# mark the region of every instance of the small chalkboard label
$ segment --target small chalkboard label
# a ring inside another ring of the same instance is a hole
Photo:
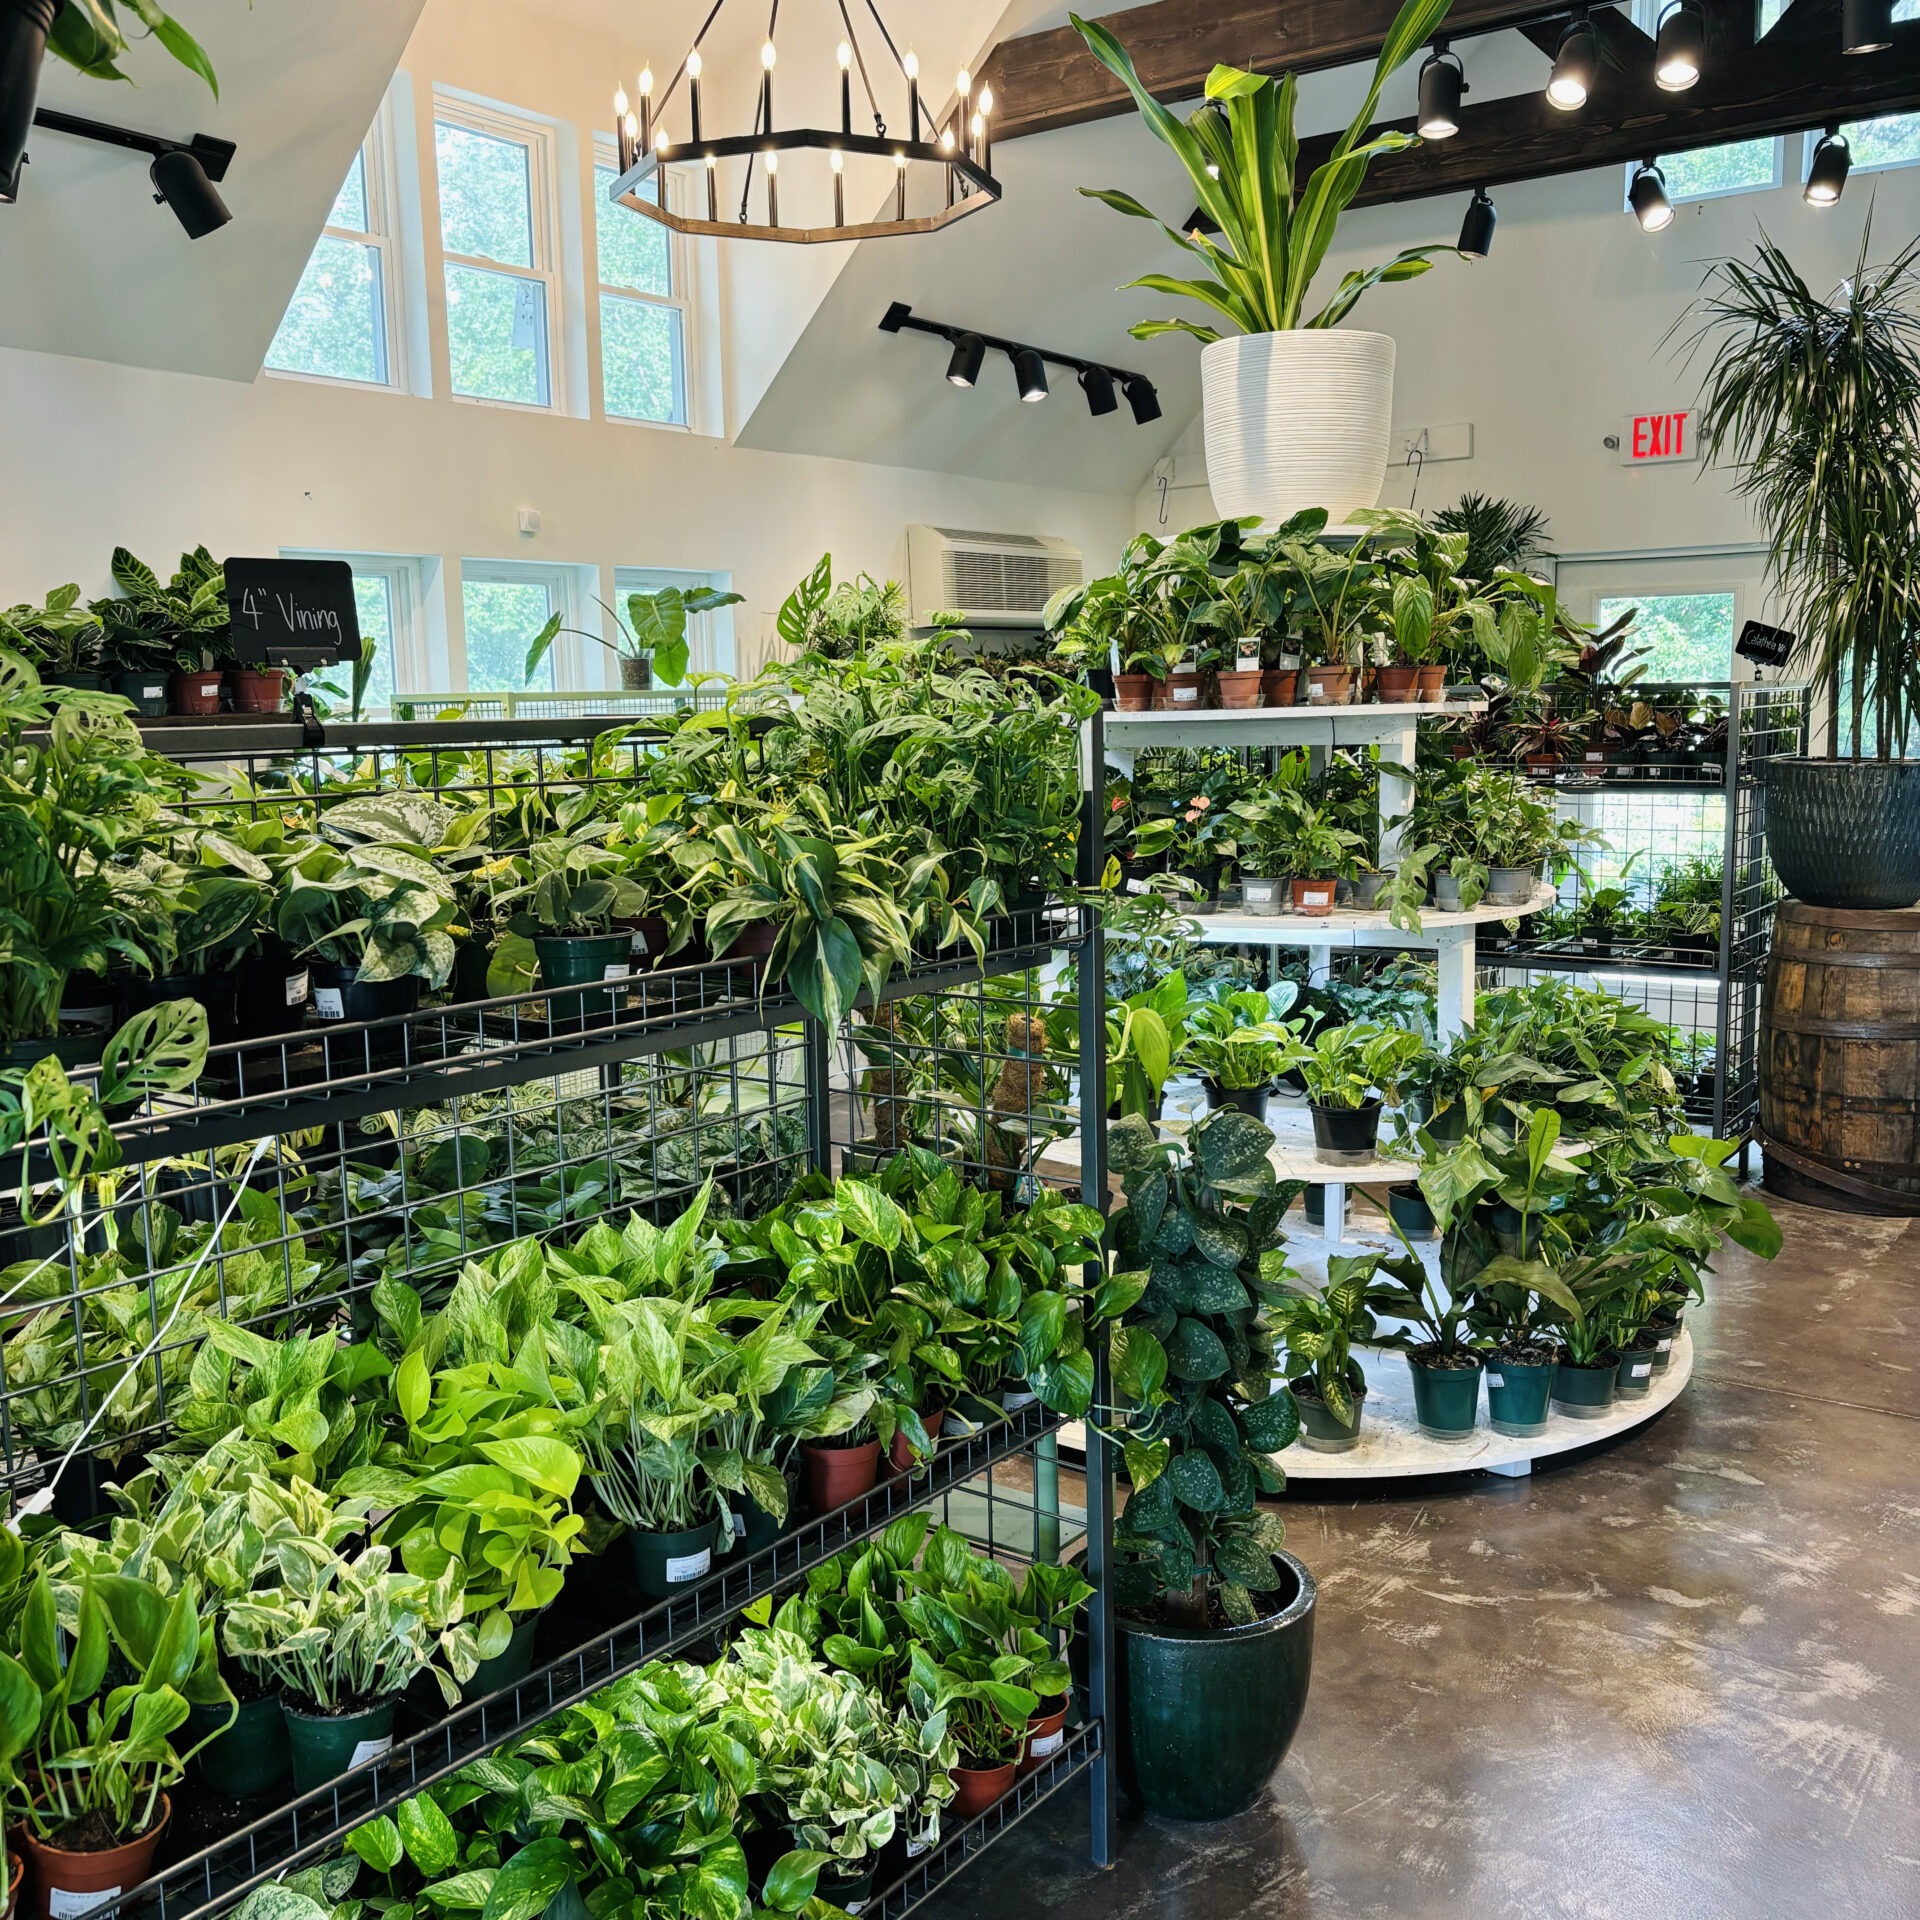
[[[1750,620],[1744,624],[1734,650],[1741,656],[1765,667],[1781,667],[1787,665],[1796,645],[1796,636],[1788,630]]]
[[[352,570],[347,562],[333,560],[232,558],[226,562],[227,593],[236,658],[243,665],[285,666],[304,671],[360,659],[361,643]]]

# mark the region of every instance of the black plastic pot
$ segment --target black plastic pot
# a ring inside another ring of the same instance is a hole
[[[1210,1109],[1234,1108],[1264,1123],[1266,1119],[1270,1090],[1266,1087],[1247,1089],[1227,1089],[1211,1078],[1202,1078]]]
[[[416,974],[389,981],[360,981],[355,968],[324,962],[315,962],[310,970],[313,1014],[322,1026],[389,1019],[413,1013],[418,1007],[422,982]],[[402,1042],[397,1030],[393,1034],[375,1037],[376,1045],[389,1044],[397,1051]]]
[[[1815,907],[1870,910],[1906,909],[1920,902],[1920,759],[1880,761],[1783,757],[1766,763],[1766,832],[1769,852],[1781,883],[1791,895]]]
[[[1316,1146],[1323,1155],[1348,1155],[1356,1161],[1368,1159],[1375,1153],[1383,1102],[1376,1098],[1355,1109],[1331,1108],[1312,1103],[1310,1108]]]
[[[132,702],[135,712],[142,717],[163,717],[167,710],[168,688],[168,673],[163,669],[158,671],[120,672],[110,677],[111,691]]]
[[[280,940],[269,939],[256,960],[236,974],[236,1011],[240,1038],[252,1039],[299,1032],[312,998],[312,965]]]
[[[232,1042],[239,1035],[237,976],[231,973],[196,976],[169,975],[150,978],[132,976],[118,981],[119,1018],[123,1021],[153,1006],[176,1001],[196,1000],[206,1009],[210,1042],[214,1045]]]
[[[1656,1346],[1654,1352],[1654,1369],[1656,1374],[1666,1371],[1671,1362],[1674,1344],[1680,1335],[1682,1323],[1679,1316],[1669,1318],[1657,1318],[1650,1323],[1650,1331],[1656,1336]]]
[[[1245,1626],[1216,1630],[1178,1628],[1118,1618],[1122,1656],[1117,1664],[1117,1720],[1122,1732],[1122,1777],[1150,1814],[1195,1821],[1227,1819],[1256,1805],[1285,1757],[1304,1711],[1311,1675],[1316,1588],[1312,1575],[1295,1556],[1282,1551],[1273,1556],[1282,1581],[1280,1610]]]

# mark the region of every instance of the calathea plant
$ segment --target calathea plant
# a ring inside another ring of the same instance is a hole
[[[1282,1490],[1285,1476],[1272,1458],[1298,1434],[1298,1412],[1288,1394],[1274,1391],[1275,1354],[1266,1308],[1286,1295],[1287,1264],[1281,1248],[1280,1220],[1297,1188],[1277,1186],[1268,1155],[1274,1138],[1259,1121],[1225,1108],[1194,1128],[1184,1148],[1160,1142],[1146,1120],[1129,1115],[1109,1130],[1109,1159],[1128,1197],[1112,1228],[1120,1270],[1145,1275],[1145,1285],[1113,1340],[1112,1372],[1119,1399],[1112,1413],[1134,1490],[1116,1531],[1116,1598],[1128,1607],[1156,1610],[1169,1624],[1206,1625],[1210,1595],[1236,1623],[1258,1618],[1257,1595],[1281,1587],[1273,1556],[1283,1541],[1281,1522],[1258,1507],[1258,1495]]]

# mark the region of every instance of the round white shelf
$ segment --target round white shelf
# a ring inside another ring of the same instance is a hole
[[[1278,1456],[1290,1483],[1302,1485],[1489,1471],[1508,1477],[1526,1476],[1534,1461],[1602,1441],[1645,1424],[1676,1399],[1690,1379],[1694,1355],[1690,1337],[1683,1328],[1675,1342],[1669,1367],[1656,1375],[1646,1396],[1615,1400],[1600,1419],[1577,1419],[1550,1409],[1545,1433],[1527,1439],[1497,1433],[1487,1424],[1483,1386],[1477,1426],[1457,1441],[1440,1441],[1421,1433],[1415,1419],[1410,1371],[1403,1354],[1357,1348],[1369,1385],[1357,1446],[1343,1453],[1318,1453],[1297,1441]]]

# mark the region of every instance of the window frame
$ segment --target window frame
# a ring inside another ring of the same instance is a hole
[[[562,695],[600,690],[600,682],[588,678],[586,650],[591,643],[579,630],[585,626],[581,568],[569,562],[502,559],[462,556],[459,565],[460,638],[457,658],[449,662],[457,673],[458,691],[473,694],[550,691]],[[560,613],[563,627],[548,655],[554,675],[552,688],[475,688],[471,681],[465,593],[468,584],[544,585],[548,591],[549,615]]]
[[[386,583],[392,639],[391,665],[394,697],[399,700],[433,688],[432,640],[429,633],[431,598],[428,576],[433,563],[420,556],[374,554],[327,549],[281,547],[281,558],[335,560],[347,562],[356,579],[378,577]],[[391,710],[371,707],[369,713]],[[328,671],[350,672],[345,667]]]
[[[397,195],[396,142],[391,92],[386,95],[357,153],[362,167],[369,227],[365,233],[334,226],[329,220],[316,241],[334,239],[375,249],[379,262],[381,297],[379,309],[384,337],[381,346],[388,377],[378,381],[262,365],[262,372],[274,378],[385,393],[412,391],[401,280],[404,267],[399,240],[401,221]]]
[[[612,603],[624,619],[626,598],[630,593],[675,586],[685,591],[704,589],[733,592],[733,576],[729,570],[649,567],[638,565],[616,565],[611,571]],[[737,608],[729,606],[689,618],[689,674],[718,671],[734,676],[738,659],[738,642],[733,616]],[[613,663],[611,686],[618,686],[618,666]]]
[[[566,371],[563,249],[554,140],[551,128],[537,116],[435,87],[431,101],[432,148],[435,162],[435,234],[441,261],[442,328],[448,349],[448,395],[457,402],[535,414],[565,413]],[[450,265],[539,283],[544,291],[547,398],[543,402],[500,399],[458,391],[452,364],[451,331],[446,318],[446,271]],[[528,155],[529,237],[534,266],[527,268],[486,257],[455,252],[445,246],[444,211],[441,199],[437,131],[443,122],[475,134],[524,147]]]
[[[1595,623],[1601,601],[1731,595],[1733,603],[1732,636],[1735,644],[1747,619],[1777,620],[1765,574],[1765,550],[1758,545],[1561,555],[1556,568],[1562,604],[1579,620]],[[1734,652],[1726,678],[1742,682],[1753,678],[1753,665]]]
[[[687,237],[667,228],[670,294],[664,296],[629,287],[611,286],[599,280],[599,223],[604,203],[598,171],[605,166],[619,177],[618,154],[613,136],[594,132],[588,164],[593,217],[586,237],[593,268],[590,283],[594,298],[594,323],[599,346],[595,376],[599,417],[610,424],[691,434],[698,381],[695,307],[691,292],[693,262]],[[609,297],[677,310],[680,315],[680,419],[664,421],[613,413],[606,405],[604,303]],[[690,188],[683,169],[669,177],[669,191],[679,211]]]

